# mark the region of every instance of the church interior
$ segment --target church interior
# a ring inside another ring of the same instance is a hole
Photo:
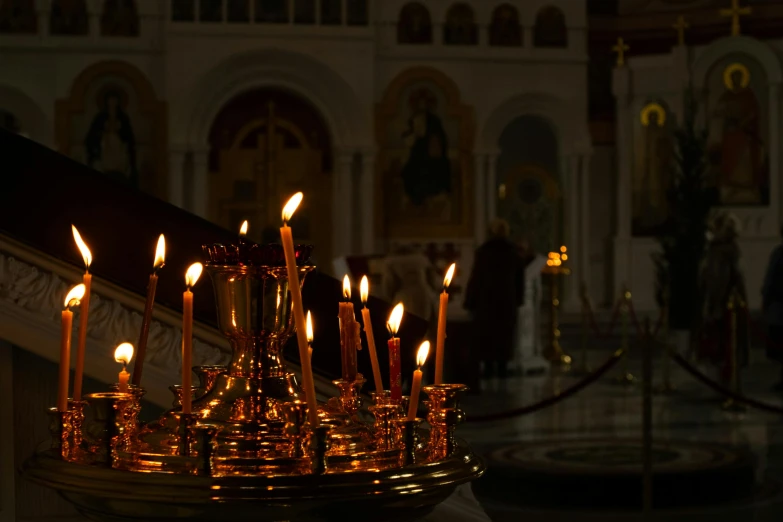
[[[0,0],[0,522],[207,522],[356,520],[403,521],[775,521],[783,516],[783,171],[779,147],[783,113],[783,0]]]

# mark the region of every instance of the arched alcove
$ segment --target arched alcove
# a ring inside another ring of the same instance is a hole
[[[509,222],[513,238],[517,240],[527,239],[535,250],[542,253],[550,251],[563,242],[561,183],[559,178],[560,158],[558,139],[551,122],[538,115],[523,115],[510,122],[503,130],[498,141],[500,152],[497,162],[497,180],[498,214]]]

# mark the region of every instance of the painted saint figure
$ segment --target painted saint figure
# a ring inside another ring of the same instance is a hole
[[[122,106],[120,93],[111,89],[105,95],[99,111],[92,121],[90,128],[85,138],[85,146],[87,154],[87,165],[134,187],[138,187],[139,182],[136,161],[136,148],[135,139],[130,119]]]
[[[431,197],[451,193],[451,168],[448,156],[448,143],[447,136],[440,117],[434,113],[436,101],[435,96],[425,88],[412,93],[408,103],[413,113],[408,122],[408,127],[402,137],[408,148],[408,155],[401,172],[405,193],[413,205],[422,206]]]
[[[655,228],[661,226],[668,218],[668,203],[667,192],[670,185],[670,177],[669,172],[671,168],[673,145],[670,134],[666,127],[666,111],[660,104],[652,102],[645,106],[640,113],[642,127],[637,159],[637,163],[633,189],[634,198],[633,202],[634,226],[636,234],[655,233]]]
[[[747,67],[739,63],[733,63],[724,70],[723,79],[727,89],[720,97],[712,114],[710,157],[720,190],[721,202],[725,204],[762,204],[762,189],[765,179],[764,145],[760,132],[760,108],[755,95],[749,86],[750,76]]]

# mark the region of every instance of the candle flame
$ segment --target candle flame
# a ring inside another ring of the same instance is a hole
[[[246,236],[246,235],[248,231],[248,222],[246,219],[242,224],[240,228],[239,235],[242,237]]]
[[[390,315],[387,325],[389,332],[392,336],[396,335],[399,329],[402,318],[404,312],[404,308],[401,302],[395,306]]]
[[[78,231],[74,225],[72,225],[72,230],[74,239],[81,254],[85,263],[85,267],[89,269],[92,261],[92,255],[90,250],[86,244],[81,237]]]
[[[430,341],[424,341],[420,346],[417,353],[416,360],[417,365],[420,369],[425,363],[430,349]]]
[[[153,268],[156,271],[165,265],[165,238],[163,234],[161,234],[158,240],[157,244],[156,251]]]
[[[128,342],[125,342],[117,346],[114,353],[115,361],[124,365],[128,365],[134,354],[134,348],[132,344]]]
[[[66,309],[70,307],[79,305],[80,301],[84,296],[86,289],[84,284],[78,284],[73,287],[67,294],[64,302],[64,306]]]
[[[452,280],[456,267],[456,263],[452,263],[448,269],[444,278],[444,280],[443,285],[444,289],[448,288]]]
[[[194,286],[198,280],[201,274],[204,266],[200,263],[193,263],[187,270],[185,278],[187,287],[190,288]]]
[[[366,304],[369,294],[369,284],[368,279],[366,275],[364,275],[361,280],[360,285],[360,291],[361,301]]]
[[[314,339],[314,334],[313,330],[311,313],[308,309],[306,321],[306,332],[308,343],[312,343]]]
[[[564,253],[567,252],[567,249],[565,245],[564,245],[560,247],[560,252]]]
[[[347,274],[344,276],[343,283],[343,295],[347,300],[351,298],[351,289],[350,280]]]
[[[284,223],[288,222],[292,217],[294,213],[300,204],[303,198],[303,192],[298,192],[292,196],[285,205],[282,212],[282,218]]]

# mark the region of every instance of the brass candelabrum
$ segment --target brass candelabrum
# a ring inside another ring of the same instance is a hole
[[[546,359],[553,364],[562,368],[569,369],[572,362],[572,357],[565,352],[560,343],[561,333],[559,327],[559,310],[560,304],[559,287],[560,277],[570,275],[570,269],[559,264],[548,264],[543,267],[542,273],[550,277],[550,328],[549,343],[543,354]]]
[[[306,399],[294,373],[286,370],[281,350],[293,331],[287,272],[274,244],[257,253],[265,264],[239,263],[227,246],[206,246],[206,270],[212,278],[217,303],[219,328],[229,340],[233,354],[229,366],[201,366],[192,368],[201,381],[192,390],[192,413],[184,414],[180,405],[184,389],[172,385],[173,407],[155,421],[141,425],[139,418],[144,390],[132,385],[123,393],[115,385],[111,391],[87,395],[84,401],[70,401],[68,412],[51,411],[52,448],[33,457],[24,466],[29,479],[56,489],[92,520],[202,521],[343,520],[363,519],[371,513],[381,513],[384,520],[412,520],[424,515],[449,496],[456,486],[482,476],[485,464],[455,434],[456,426],[465,418],[457,400],[465,385],[424,386],[429,399],[428,430],[423,419],[407,420],[407,397],[393,401],[388,391],[370,394],[369,415],[362,415],[364,379],[360,374],[354,382],[334,381],[339,394],[318,406],[319,427],[309,425]],[[313,267],[308,265],[309,248],[296,247],[301,282]]]

